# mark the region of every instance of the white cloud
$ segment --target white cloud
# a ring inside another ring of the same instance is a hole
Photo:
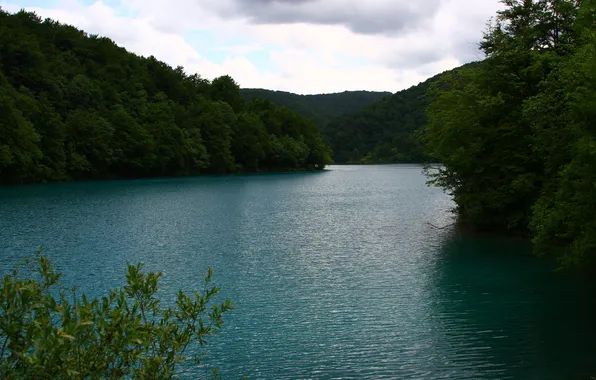
[[[90,33],[106,36],[133,52],[146,56],[153,55],[173,66],[182,65],[190,72],[197,72],[208,79],[229,73],[244,87],[259,87],[305,93],[334,92],[359,89],[396,91],[417,83],[432,75],[481,57],[476,48],[486,21],[499,7],[498,0],[419,0],[415,8],[409,0],[375,0],[371,3],[348,0],[315,0],[292,6],[282,5],[281,14],[263,13],[269,8],[261,6],[268,0],[250,0],[259,5],[249,12],[241,0],[174,0],[167,2],[160,0],[120,0],[115,7],[100,1],[85,6],[80,0],[66,0],[54,9],[45,6],[30,8],[43,17],[50,17],[76,26]],[[416,15],[417,20],[404,20],[404,27],[389,25],[390,15],[399,15],[399,10]],[[314,3],[326,9],[344,9],[343,13],[328,16],[310,15]],[[3,0],[2,8],[15,12],[21,7],[17,0]],[[189,37],[194,32],[208,32],[210,41],[197,41]],[[363,24],[382,13],[386,15],[381,22],[366,28]],[[301,14],[289,14],[287,10],[299,8]],[[277,23],[275,16],[292,23]]]

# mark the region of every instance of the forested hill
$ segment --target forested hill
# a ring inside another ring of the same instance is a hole
[[[187,75],[181,67],[173,68],[152,57],[140,57],[126,51],[107,38],[90,35],[73,27],[50,20],[42,20],[33,13],[23,12],[12,14],[0,10],[0,184],[90,179],[181,175],[245,171],[320,169],[330,162],[329,149],[315,123],[289,109],[276,107],[270,102],[262,100],[246,103],[240,95],[238,86],[228,75],[209,82],[198,75]]]
[[[331,121],[324,129],[326,137],[334,152],[333,159],[339,163],[419,163],[431,160],[425,153],[425,148],[420,139],[421,132],[425,129],[427,123],[426,110],[429,103],[427,93],[432,83],[436,82],[445,75],[450,75],[451,70],[433,77],[417,85],[384,98],[359,110],[339,117]],[[466,67],[477,65],[477,63],[471,63],[452,71],[456,71]]]
[[[507,1],[486,34],[481,46],[487,57],[482,64],[444,76],[431,92],[432,102],[429,108],[428,130],[425,136],[430,154],[440,159],[444,166],[435,176],[435,182],[453,194],[461,222],[483,230],[506,231],[531,235],[537,248],[542,251],[554,246],[566,247],[565,263],[581,263],[596,268],[596,91],[596,0],[545,0],[541,1]]]
[[[315,121],[319,126],[324,128],[331,120],[344,114],[353,112],[392,94],[388,92],[348,91],[337,93],[310,95],[302,95],[281,91],[276,91],[261,89],[241,89],[240,93],[248,102],[258,98],[268,99],[278,106],[285,106]]]

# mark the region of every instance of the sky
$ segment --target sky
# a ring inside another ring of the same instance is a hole
[[[5,11],[14,12],[23,9],[34,11],[43,18],[48,17],[77,27],[89,33],[108,37],[131,52],[145,56],[151,55],[173,66],[183,66],[189,74],[197,73],[208,79],[230,74],[243,88],[264,88],[306,94],[329,93],[353,90],[386,91],[395,92],[417,84],[429,77],[468,62],[484,58],[477,48],[489,19],[501,8],[499,0],[0,0],[0,5]]]

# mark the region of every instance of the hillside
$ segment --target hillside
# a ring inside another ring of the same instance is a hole
[[[287,107],[300,114],[315,121],[319,126],[324,128],[330,121],[344,114],[352,112],[378,101],[392,93],[387,92],[349,91],[338,93],[311,95],[300,95],[288,92],[267,90],[263,89],[241,89],[240,92],[245,100],[251,101],[257,98],[262,98],[267,99],[279,106]]]
[[[187,75],[182,67],[173,68],[153,57],[141,57],[128,52],[107,38],[87,34],[73,27],[50,20],[43,20],[33,13],[25,12],[10,14],[0,10],[0,184],[92,179],[188,175],[245,171],[320,169],[330,162],[329,147],[325,144],[322,133],[315,123],[286,108],[279,108],[268,102],[260,101],[246,104],[240,95],[238,85],[227,75],[209,82],[197,74]]]
[[[323,128],[326,140],[333,150],[332,157],[336,163],[417,163],[433,160],[426,156],[424,144],[420,140],[420,135],[427,125],[426,109],[429,104],[427,93],[431,85],[455,70],[451,70],[435,76],[417,85],[394,94],[379,92],[356,91],[333,94],[307,95],[299,95],[287,92],[258,89],[241,89],[240,93],[245,100],[250,101],[261,98],[266,99],[277,105],[286,107],[314,121]],[[467,67],[475,64],[467,64],[462,67]]]
[[[562,253],[562,262],[567,265],[581,265],[591,269],[596,268],[596,123],[596,1],[562,1],[520,2],[506,2],[495,18],[502,21],[488,29],[480,46],[486,57],[482,64],[444,77],[433,93],[433,101],[428,110],[429,119],[425,139],[429,151],[444,165],[434,176],[434,182],[453,195],[459,223],[478,230],[519,234],[532,237],[537,251]]]
[[[429,104],[427,93],[431,85],[450,73],[475,64],[475,62],[435,76],[417,85],[384,98],[359,110],[341,116],[331,121],[324,129],[326,137],[334,152],[333,159],[338,163],[418,163],[431,160],[425,154],[425,148],[419,137],[427,124],[426,109]]]

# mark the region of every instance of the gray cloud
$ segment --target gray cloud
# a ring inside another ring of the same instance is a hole
[[[380,41],[384,41],[375,61],[393,69],[410,69],[454,58],[461,62],[481,59],[477,46],[487,19],[493,15],[499,4],[499,0],[172,0],[167,7],[162,0],[128,0],[138,3],[138,10],[151,10],[148,14],[153,25],[163,31],[177,33],[193,28],[202,15],[208,14],[222,21],[242,20],[249,25],[276,25],[283,29],[284,25],[300,23],[310,25],[321,34],[308,34],[312,41],[329,41],[328,51],[335,51],[333,37],[325,35],[331,29],[317,28],[313,26],[342,26],[356,35],[372,37],[381,36]],[[309,40],[303,40],[298,46],[299,50],[309,45]],[[387,38],[395,40],[394,45],[386,44]],[[360,55],[355,50],[347,54]],[[372,46],[377,44],[371,39]]]
[[[387,65],[390,67],[398,69],[413,69],[440,61],[446,55],[444,51],[437,49],[422,49],[402,55],[398,54],[388,60]]]
[[[208,78],[230,74],[246,87],[261,87],[305,93],[315,93],[362,89],[395,91],[415,84],[430,76],[468,61],[482,58],[476,47],[487,21],[501,6],[498,0],[169,0],[123,0],[109,1],[70,0],[60,3],[59,9],[44,5],[34,9],[44,17],[52,17],[66,23],[71,23],[91,33],[99,33],[114,39],[118,43],[139,54],[154,55],[172,65],[181,65]],[[222,47],[231,46],[248,50],[231,54],[222,62],[217,58],[210,58],[208,53]],[[1,4],[11,11],[18,11],[26,0],[0,0]],[[265,52],[253,61],[247,52],[255,47]],[[107,3],[118,3],[134,17],[125,14]],[[271,59],[262,67],[261,61],[268,51]],[[339,28],[329,28],[320,26],[343,26],[353,33],[347,33]],[[293,23],[303,23],[307,26],[287,26]]]
[[[317,0],[228,0],[219,7],[218,11],[223,18],[233,16],[247,18],[254,24],[272,24],[305,23],[324,25],[343,25],[356,33],[363,34],[384,34],[389,35],[408,30],[415,29],[422,26],[430,20],[439,9],[440,0]]]

